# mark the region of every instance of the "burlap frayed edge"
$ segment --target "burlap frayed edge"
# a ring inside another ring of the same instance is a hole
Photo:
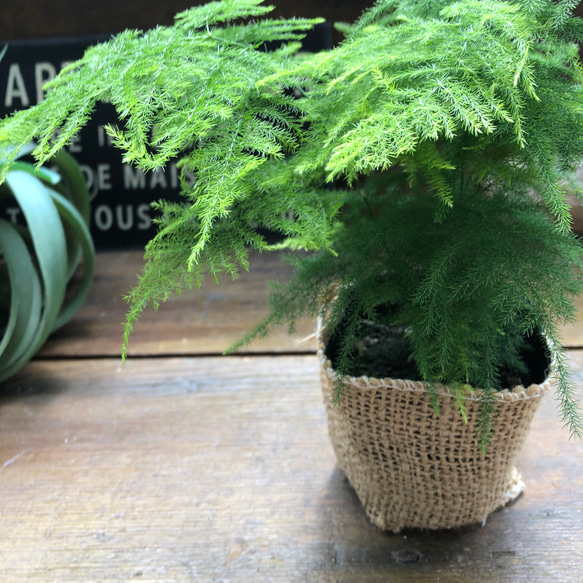
[[[421,381],[415,381],[407,379],[375,378],[364,376],[357,377],[349,376],[343,378],[343,384],[364,390],[372,390],[382,388],[415,393],[428,393],[428,383]],[[510,402],[540,398],[550,390],[552,384],[548,379],[540,384],[533,384],[528,387],[516,386],[511,390],[505,389],[496,393],[495,398],[502,402]],[[319,318],[317,324],[317,349],[320,365],[332,382],[336,382],[340,377],[335,371],[331,362],[325,354],[324,326],[323,319]],[[433,392],[441,396],[452,398],[457,396],[445,385],[435,383]],[[478,389],[473,389],[462,399],[470,401],[479,401],[482,391]]]

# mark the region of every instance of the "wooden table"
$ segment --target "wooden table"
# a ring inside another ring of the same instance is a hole
[[[139,252],[99,253],[92,296],[74,321],[52,338],[37,359],[1,388],[0,406],[0,582],[196,581],[261,582],[579,582],[583,581],[583,443],[570,441],[555,415],[553,397],[544,400],[518,464],[528,490],[513,506],[494,513],[485,524],[448,532],[409,532],[388,535],[370,524],[336,462],[328,440],[313,341],[294,342],[311,332],[312,322],[303,322],[294,338],[280,331],[241,355],[224,357],[219,354],[265,311],[265,280],[289,277],[288,269],[271,256],[253,257],[251,275],[174,299],[156,314],[146,314],[132,336],[131,359],[123,367],[118,357],[125,306],[119,296],[131,286],[142,262]],[[575,378],[583,390],[582,329],[564,330]]]

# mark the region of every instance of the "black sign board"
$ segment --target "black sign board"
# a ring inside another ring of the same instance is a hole
[[[90,121],[67,148],[79,163],[85,175],[92,199],[91,231],[97,248],[117,248],[142,246],[156,233],[152,221],[153,212],[150,203],[160,199],[179,200],[180,186],[179,174],[175,161],[168,164],[165,169],[145,174],[140,170],[122,162],[122,154],[112,146],[103,126],[117,123],[116,113],[109,104],[98,104]],[[88,46],[107,40],[111,37],[102,36],[98,37],[86,37],[0,42],[0,49],[8,43],[4,57],[0,62],[0,116],[38,103],[43,97],[42,87],[66,65],[80,58]],[[332,30],[328,24],[317,27],[306,39],[304,45],[306,50],[315,51],[330,48],[332,43]],[[0,214],[10,220],[17,221],[19,209],[8,205],[0,209]]]

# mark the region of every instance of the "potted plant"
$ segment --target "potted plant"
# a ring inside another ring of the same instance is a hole
[[[297,272],[291,283],[274,287],[270,314],[240,344],[305,315],[321,316],[319,346],[330,431],[339,460],[375,525],[396,531],[407,526],[443,528],[479,521],[521,490],[512,467],[539,399],[548,387],[547,370],[552,363],[560,414],[574,436],[582,436],[582,422],[558,333],[558,324],[575,319],[572,298],[581,291],[582,248],[570,231],[565,181],[583,157],[582,92],[577,43],[583,36],[583,23],[570,15],[575,2],[530,1],[433,1],[381,0],[353,25],[341,25],[347,39],[333,50],[311,56],[300,53],[298,39],[319,20],[260,20],[241,24],[240,18],[262,17],[270,10],[258,0],[223,0],[178,14],[174,27],[126,32],[90,50],[49,84],[45,102],[5,119],[0,126],[0,146],[18,147],[33,138],[40,144],[35,154],[41,162],[65,145],[90,115],[96,100],[110,100],[120,115],[120,126],[107,129],[128,162],[153,171],[178,154],[182,169],[197,175],[194,186],[183,185],[183,204],[157,203],[159,232],[146,248],[146,267],[130,295],[124,347],[139,313],[209,276],[216,278],[246,269],[249,250],[288,250]],[[285,240],[270,246],[256,227],[279,232]]]

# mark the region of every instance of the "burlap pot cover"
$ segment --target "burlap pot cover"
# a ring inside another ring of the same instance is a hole
[[[331,390],[337,377],[324,351],[326,340],[321,320],[318,325],[318,346],[323,394],[327,413],[329,435],[340,466],[357,494],[370,520],[380,528],[397,532],[404,528],[447,529],[485,521],[489,514],[517,497],[525,487],[513,464],[524,443],[533,417],[542,397],[549,389],[549,382],[498,393],[498,414],[493,429],[492,442],[485,456],[481,453],[475,438],[479,393],[470,394],[466,400],[468,424],[464,422],[447,387],[438,384],[440,414],[437,418],[426,394],[426,384],[417,381],[352,377],[345,379],[346,391],[339,405],[330,403]]]

